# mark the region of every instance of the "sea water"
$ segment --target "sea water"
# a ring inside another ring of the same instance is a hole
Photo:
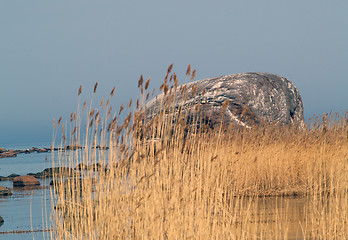
[[[52,208],[52,203],[54,200],[51,196],[52,187],[49,185],[51,178],[39,179],[41,184],[40,188],[32,190],[26,190],[18,188],[13,188],[13,184],[12,180],[8,181],[0,181],[0,186],[8,187],[12,192],[12,196],[4,197],[0,197],[0,216],[4,219],[4,223],[0,227],[0,239],[22,240],[25,239],[49,239],[49,233],[40,231],[49,229],[51,224],[49,215]],[[5,158],[0,158],[0,176],[6,177],[11,174],[25,175],[29,173],[37,173],[42,171],[46,168],[52,167],[52,159],[58,161],[58,151],[48,152],[41,153],[33,152],[29,154],[22,153],[17,155],[17,157]],[[51,142],[39,142],[38,143],[16,144],[0,144],[0,148],[19,150],[31,149],[32,147],[41,148],[51,148]],[[68,161],[70,154],[75,154],[77,151],[66,151],[60,153],[60,157],[65,160],[59,166],[69,166],[73,168]],[[14,232],[17,231],[37,231],[33,233],[11,233],[1,234],[5,232]],[[98,149],[96,154],[99,155]],[[73,163],[76,165],[79,163]]]
[[[20,233],[1,234],[1,233],[5,232],[26,231],[37,230],[41,231],[49,228],[50,221],[51,197],[49,183],[50,179],[39,179],[41,184],[40,188],[32,190],[28,190],[13,188],[13,181],[0,181],[0,186],[8,187],[12,192],[12,196],[0,197],[0,216],[4,219],[4,223],[0,227],[0,240],[10,239],[8,240],[39,239],[45,239],[43,234],[49,234],[48,232]],[[7,176],[13,173],[20,175],[25,175],[28,173],[35,173],[43,171],[46,168],[52,167],[52,153],[38,153],[34,152],[29,154],[18,154],[17,157],[0,159],[0,176]],[[42,143],[17,144],[1,144],[0,147],[7,149],[22,150],[29,149],[33,147],[42,148],[49,148],[52,144],[49,142],[40,142]]]

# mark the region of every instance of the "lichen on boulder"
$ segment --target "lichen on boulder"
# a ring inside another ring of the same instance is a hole
[[[199,117],[198,124],[203,122],[207,123],[213,127],[222,121],[226,124],[233,124],[238,126],[250,128],[253,124],[270,123],[283,125],[287,124],[304,126],[303,105],[302,100],[299,92],[292,82],[285,78],[275,74],[256,72],[249,72],[200,80],[179,86],[169,103],[176,109],[185,113],[189,122],[198,115]],[[154,116],[161,110],[165,94],[163,93],[153,99],[145,106],[147,117],[151,119]]]

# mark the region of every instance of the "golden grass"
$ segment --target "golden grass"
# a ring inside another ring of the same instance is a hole
[[[118,115],[111,116],[111,107],[104,105],[86,111],[86,128],[81,139],[81,113],[71,120],[70,144],[82,144],[85,148],[66,157],[62,154],[55,164],[67,164],[73,167],[80,163],[107,166],[107,171],[81,171],[81,178],[57,179],[53,192],[57,208],[53,210],[53,228],[50,237],[54,239],[300,239],[348,239],[348,216],[347,169],[348,159],[347,118],[333,114],[314,119],[309,127],[300,128],[273,125],[255,126],[249,129],[221,125],[219,129],[196,128],[186,125],[185,116],[175,115],[171,101],[164,100],[161,110],[151,121],[145,117],[144,104],[150,79],[143,90],[143,76],[138,82],[142,94],[132,112],[128,103],[128,115],[121,124],[118,120],[123,109],[122,104]],[[161,87],[167,100],[176,96],[177,80],[172,88],[166,84],[172,68],[172,64],[168,69],[165,82]],[[66,144],[68,132],[64,126],[61,146]],[[108,151],[95,149],[97,145],[110,147]],[[296,201],[300,201],[301,208],[289,206]],[[185,75],[192,73],[190,65]],[[169,79],[177,79],[174,72]],[[113,88],[110,98],[115,94]]]

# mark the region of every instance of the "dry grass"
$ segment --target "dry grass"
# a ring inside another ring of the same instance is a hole
[[[67,141],[66,134],[70,136],[70,144],[82,144],[85,148],[66,157],[62,154],[56,161],[57,165],[66,163],[73,167],[82,162],[86,164],[98,163],[108,168],[105,172],[81,171],[81,178],[58,179],[53,192],[58,208],[53,211],[53,230],[50,237],[54,239],[288,239],[295,238],[326,239],[348,239],[348,218],[347,167],[348,159],[347,118],[333,114],[314,119],[309,127],[300,129],[288,126],[254,126],[250,130],[221,125],[220,129],[194,128],[185,124],[185,116],[175,115],[169,100],[176,95],[177,79],[172,87],[168,85],[167,78],[176,79],[175,72],[171,75],[171,65],[161,88],[166,96],[161,111],[150,122],[144,117],[144,106],[149,80],[143,90],[143,78],[138,82],[142,95],[137,101],[137,106],[131,111],[129,103],[127,116],[123,122],[119,122],[122,106],[118,115],[111,116],[109,101],[97,109],[86,109],[86,129],[82,132],[80,112],[71,119],[71,134],[62,126],[62,147]],[[289,205],[300,200],[302,204],[298,213]],[[108,151],[95,149],[97,145],[110,147]],[[191,75],[191,66],[185,75]],[[113,89],[110,98],[115,94]]]

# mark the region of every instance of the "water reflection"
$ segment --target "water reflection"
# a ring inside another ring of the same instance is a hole
[[[245,236],[246,239],[269,239],[271,235],[271,239],[305,239],[307,227],[306,219],[310,212],[311,199],[308,197],[301,197],[295,196],[293,197],[260,197],[250,198],[246,197],[242,199],[236,197],[232,202],[230,207],[229,207],[233,220],[235,228],[231,230],[239,236]]]
[[[45,180],[40,180],[42,186],[34,188],[11,188],[12,181],[4,181],[0,183],[3,186],[9,187],[13,194],[7,197],[0,197],[0,215],[4,219],[4,223],[0,228],[0,233],[9,232],[21,231],[42,230],[50,227],[46,225],[49,223],[49,217],[46,213],[45,209],[49,210],[51,206],[50,188],[46,185],[50,184],[47,179]],[[13,240],[26,239],[32,239],[34,235],[35,239],[44,239],[44,233],[40,232],[34,233],[22,233],[0,234],[0,239],[9,239]]]

